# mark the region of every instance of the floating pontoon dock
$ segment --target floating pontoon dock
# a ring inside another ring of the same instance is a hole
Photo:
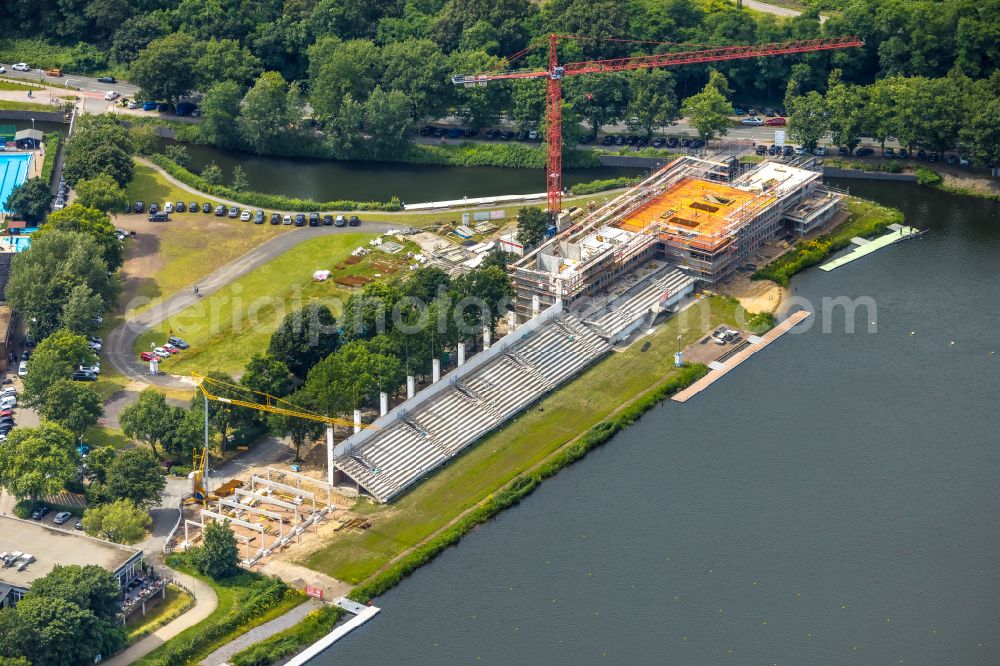
[[[737,352],[723,362],[710,364],[711,369],[709,373],[686,389],[679,392],[673,396],[672,400],[679,402],[685,402],[702,391],[753,355],[783,335],[800,322],[809,317],[811,313],[803,310],[795,312],[760,338],[753,337],[747,340],[751,343],[745,348]]]
[[[355,629],[368,621],[380,612],[380,608],[372,606],[367,606],[350,600],[346,598],[342,598],[337,601],[337,605],[351,613],[355,614],[355,617],[338,626],[330,633],[290,660],[286,666],[300,666],[308,662]]]
[[[896,242],[919,235],[920,231],[911,227],[897,224],[889,225],[890,232],[874,240],[869,240],[855,237],[851,242],[857,246],[852,251],[821,266],[820,270],[831,271]]]

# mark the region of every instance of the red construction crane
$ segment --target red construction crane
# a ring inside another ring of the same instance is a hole
[[[554,216],[561,210],[562,188],[561,158],[562,152],[561,114],[562,78],[573,75],[620,71],[772,56],[863,46],[864,41],[856,37],[845,37],[816,39],[758,45],[721,46],[688,51],[602,60],[585,61],[559,65],[557,55],[558,40],[580,40],[592,38],[550,34],[547,69],[471,75],[458,75],[451,77],[454,84],[464,86],[484,85],[489,81],[512,79],[547,79],[547,181],[548,211]],[[536,47],[530,47],[510,58],[513,60]],[[683,44],[670,44],[674,46],[686,46]]]

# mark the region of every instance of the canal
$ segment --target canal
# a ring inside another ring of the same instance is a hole
[[[269,157],[184,143],[191,157],[190,169],[197,172],[213,161],[222,169],[226,183],[231,180],[234,167],[240,165],[245,170],[250,189],[321,201],[332,201],[340,199],[386,201],[394,195],[409,203],[509,194],[525,194],[545,192],[545,178],[542,170],[489,167],[456,167],[377,162],[342,162],[318,159]],[[644,174],[647,170],[631,168],[599,167],[592,169],[567,169],[564,173],[564,184],[568,187],[579,182]]]
[[[784,338],[687,404],[666,403],[577,464],[548,480],[528,499],[484,526],[376,601],[384,613],[311,663],[321,666],[347,663],[522,664],[927,664],[1000,664],[1000,576],[996,562],[1000,544],[998,461],[1000,346],[996,303],[1000,302],[1000,205],[900,183],[840,181],[854,193],[903,209],[910,224],[931,230],[920,239],[896,245],[832,273],[810,270],[792,281],[796,296],[820,305],[824,297],[872,298],[877,332],[868,334],[864,309],[853,334],[846,332],[843,313],[828,319],[829,333],[819,315],[811,329]]]

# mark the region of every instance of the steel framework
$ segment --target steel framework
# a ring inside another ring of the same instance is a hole
[[[754,45],[723,46],[676,52],[632,57],[585,61],[558,65],[557,48],[559,40],[579,40],[591,38],[553,34],[548,37],[548,67],[543,70],[529,70],[452,76],[454,85],[467,86],[485,85],[490,81],[513,79],[547,79],[546,103],[547,197],[549,214],[556,215],[561,210],[562,190],[562,130],[562,81],[566,76],[674,66],[802,53],[863,46],[865,41],[856,37],[836,37]],[[536,47],[530,47],[512,57],[517,57]],[[686,45],[669,43],[663,45],[680,46]]]

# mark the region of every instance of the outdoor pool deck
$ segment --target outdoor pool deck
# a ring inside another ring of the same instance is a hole
[[[709,366],[712,368],[708,374],[687,388],[675,394],[671,400],[683,403],[703,391],[730,371],[745,361],[751,356],[779,338],[800,322],[809,317],[811,313],[803,310],[792,314],[785,320],[759,338],[752,338],[749,345],[726,359],[723,363],[714,362]]]
[[[820,266],[820,270],[831,271],[854,261],[894,243],[920,234],[921,232],[914,228],[897,224],[889,225],[890,232],[874,240],[868,240],[861,238],[855,238],[850,241],[857,246],[850,252]]]
[[[12,190],[27,180],[32,160],[32,154],[28,152],[0,152],[0,213],[9,212],[3,207]]]

